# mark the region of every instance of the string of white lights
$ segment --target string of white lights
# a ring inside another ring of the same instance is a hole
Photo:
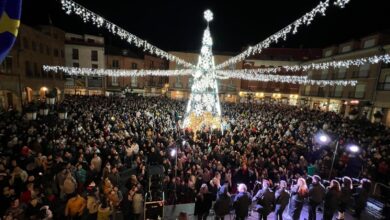
[[[100,77],[104,76],[125,77],[133,77],[154,76],[171,76],[190,75],[193,71],[192,69],[170,70],[135,70],[113,69],[103,69],[83,68],[73,67],[57,66],[53,66],[43,65],[43,71],[48,72],[60,73],[64,73],[73,76],[96,76]]]
[[[252,55],[260,53],[264,48],[268,48],[271,43],[277,43],[280,39],[285,40],[287,39],[287,35],[291,33],[293,34],[297,33],[299,27],[303,25],[309,26],[317,15],[323,15],[324,17],[326,11],[329,6],[329,0],[325,0],[324,2],[320,2],[316,7],[295,21],[259,43],[254,46],[251,46],[247,49],[241,53],[216,66],[216,69],[221,69],[227,67],[231,65],[239,62]],[[337,0],[334,4],[340,8],[344,8],[345,6],[350,0]]]
[[[242,72],[231,70],[216,70],[218,78],[226,79],[226,75],[229,78],[233,78],[246,80],[253,81],[272,82],[276,82],[294,84],[308,85],[329,86],[338,86],[336,85],[345,86],[355,86],[358,82],[355,80],[316,80],[308,79],[307,76],[282,75],[268,74],[255,74],[249,73],[243,74]]]
[[[61,0],[62,8],[65,12],[69,15],[73,13],[77,15],[83,19],[84,23],[90,22],[94,25],[99,28],[104,28],[113,34],[120,37],[122,40],[126,40],[130,44],[149,52],[150,53],[159,57],[175,62],[188,68],[194,68],[194,65],[163,50],[136,36],[123,29],[115,24],[107,20],[101,16],[91,11],[77,3],[71,0]]]
[[[341,8],[344,8],[346,4],[347,4],[351,1],[349,0],[336,0],[338,1],[334,2],[334,6],[335,5]]]
[[[301,71],[316,70],[323,70],[331,68],[348,68],[352,66],[359,66],[367,64],[375,64],[381,62],[386,63],[390,63],[390,54],[386,54],[382,55],[377,55],[355,59],[344,60],[319,63],[313,63],[302,65],[287,65],[279,67],[267,68],[248,69],[238,70],[234,71],[243,74],[266,74],[273,73],[273,74],[284,71],[291,72]],[[221,70],[218,71],[221,72]]]

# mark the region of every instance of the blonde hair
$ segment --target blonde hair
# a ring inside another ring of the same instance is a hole
[[[297,182],[298,188],[298,194],[302,196],[306,196],[308,192],[308,188],[306,182],[304,178],[299,178]]]
[[[245,184],[238,184],[238,187],[237,188],[239,192],[246,192],[247,190],[247,188]]]

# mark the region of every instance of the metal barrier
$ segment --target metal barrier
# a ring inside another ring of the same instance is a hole
[[[374,185],[373,191],[372,194],[374,196],[381,197],[381,194],[377,195],[376,193],[378,188],[378,185],[390,191],[390,186],[386,185],[382,183],[376,182]]]

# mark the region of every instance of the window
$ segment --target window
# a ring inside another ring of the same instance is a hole
[[[370,64],[363,64],[365,65],[361,65],[359,68],[359,76],[360,78],[364,77],[368,77],[370,68]]]
[[[117,60],[113,60],[112,63],[112,68],[116,69],[119,68],[119,61]]]
[[[98,52],[96,50],[92,50],[91,53],[91,60],[94,61],[98,61]]]
[[[342,96],[343,86],[341,85],[336,85],[338,86],[334,87],[334,97],[341,97]]]
[[[98,65],[96,64],[92,64],[91,68],[92,66],[92,69],[97,69],[98,67]]]
[[[387,75],[385,78],[384,86],[384,90],[388,90],[386,91],[390,90],[390,75]]]
[[[324,56],[327,57],[331,56],[332,54],[332,50],[328,49],[330,50],[325,51]]]
[[[118,77],[114,76],[111,77],[111,82],[113,83],[110,83],[114,86],[118,86]]]
[[[365,89],[366,85],[364,84],[358,84],[357,86],[356,84],[355,91],[355,98],[363,98],[365,94]]]
[[[151,61],[150,65],[150,69],[154,69],[154,61]]]
[[[74,48],[72,50],[72,59],[76,59],[75,60],[79,59],[79,50]]]
[[[34,63],[34,76],[36,77],[40,77],[40,69],[38,67],[37,63]]]
[[[1,63],[0,68],[0,72],[7,73],[12,73],[12,57],[8,56],[7,56],[3,62]]]
[[[341,52],[344,53],[351,51],[352,48],[351,45],[347,45],[347,46],[342,47]]]
[[[179,69],[184,69],[184,66],[181,64],[177,64],[176,69],[181,70]]]
[[[76,68],[80,67],[79,64],[80,63],[73,63],[73,67],[78,67]]]
[[[33,40],[32,43],[32,50],[35,51],[37,50],[37,46],[35,42]]]
[[[327,79],[328,71],[328,69],[324,69],[321,73],[321,79],[324,79],[322,80]]]
[[[27,76],[31,77],[32,75],[31,65],[29,61],[25,61],[25,72],[26,76]]]
[[[61,58],[64,58],[64,51],[65,50],[61,49]]]
[[[29,49],[29,46],[28,39],[24,37],[23,39],[23,43],[24,49]]]
[[[313,71],[311,70],[309,70],[307,74],[308,78],[311,79],[313,74]]]
[[[364,40],[363,48],[369,48],[375,46],[375,39],[369,39],[365,41]]]
[[[131,87],[137,87],[138,83],[137,81],[137,77],[135,76],[133,77],[131,77]]]
[[[50,56],[51,52],[51,51],[49,47],[50,46],[46,46],[46,54]]]
[[[132,65],[132,69],[137,69],[138,67],[137,68],[137,63],[132,63],[131,67]]]
[[[59,50],[58,49],[54,49],[53,52],[54,57],[58,57],[59,55]]]
[[[310,91],[311,87],[310,89],[311,86],[309,85],[307,86],[305,86],[304,96],[305,95],[310,95]]]
[[[346,67],[340,67],[338,70],[337,79],[344,79],[346,74]]]
[[[39,44],[39,49],[40,53],[42,53],[43,55],[44,51],[44,47],[42,43]]]

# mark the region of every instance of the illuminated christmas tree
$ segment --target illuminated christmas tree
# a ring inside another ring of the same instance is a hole
[[[212,50],[212,46],[213,42],[211,36],[209,28],[209,23],[213,18],[212,11],[208,10],[204,12],[204,17],[207,22],[207,27],[204,32],[202,42],[202,46],[196,70],[192,76],[193,78],[193,83],[191,87],[191,94],[187,105],[185,118],[183,124],[183,128],[189,128],[196,131],[206,128],[216,129],[221,127],[221,110],[218,92],[218,88],[215,70],[215,65]]]

